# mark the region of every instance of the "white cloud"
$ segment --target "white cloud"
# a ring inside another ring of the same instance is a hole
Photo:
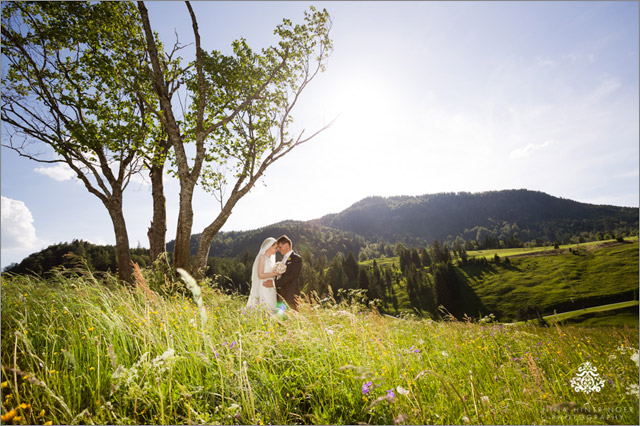
[[[43,167],[35,168],[34,171],[49,177],[57,181],[64,181],[71,180],[75,177],[75,173],[66,163],[60,163],[56,165],[51,167]]]
[[[534,152],[544,148],[550,145],[552,141],[547,141],[541,144],[529,144],[524,147],[513,150],[510,154],[510,158],[513,159],[526,158],[530,156]]]
[[[36,235],[36,230],[33,223],[34,222],[32,214],[24,202],[1,196],[1,212],[2,250],[34,250],[42,247],[43,243]]]

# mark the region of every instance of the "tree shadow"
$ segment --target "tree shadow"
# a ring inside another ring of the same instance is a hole
[[[469,279],[458,271],[457,272],[458,286],[460,302],[459,311],[460,316],[466,315],[472,318],[478,319],[492,313],[497,317],[501,316],[499,312],[489,312],[470,284]],[[495,269],[492,265],[487,268],[495,272]]]

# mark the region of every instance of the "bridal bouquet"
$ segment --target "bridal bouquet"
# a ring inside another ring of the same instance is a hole
[[[273,271],[280,275],[284,273],[286,270],[286,264],[285,264],[282,262],[276,262],[273,268]]]

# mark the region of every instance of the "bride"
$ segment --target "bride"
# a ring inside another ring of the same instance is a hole
[[[273,271],[275,263],[275,254],[277,250],[277,239],[270,237],[264,240],[254,261],[251,276],[252,284],[247,307],[256,306],[260,304],[265,306],[269,310],[273,312],[277,312],[277,297],[276,290],[273,278],[279,275]]]

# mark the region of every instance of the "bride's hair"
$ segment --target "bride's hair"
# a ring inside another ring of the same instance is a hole
[[[278,238],[277,243],[279,244],[283,244],[288,243],[291,248],[293,246],[290,238],[285,235],[282,235],[282,236]]]

